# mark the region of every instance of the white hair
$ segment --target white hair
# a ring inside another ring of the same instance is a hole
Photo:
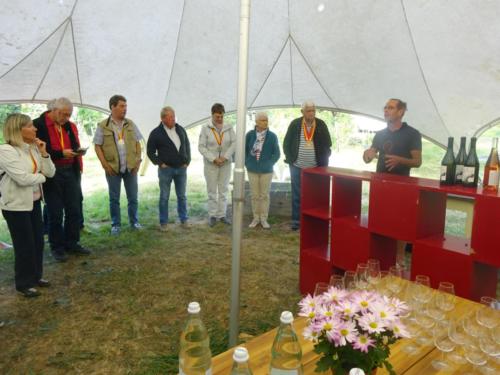
[[[314,107],[314,108],[316,107],[314,102],[309,100],[308,101],[304,101],[301,106],[301,109],[304,110],[307,108]]]
[[[53,109],[56,109],[69,108],[73,109],[73,105],[71,101],[68,98],[64,97],[60,97],[54,101]]]
[[[165,117],[168,112],[175,114],[175,110],[170,106],[166,106],[161,109],[160,115],[162,119]]]
[[[54,109],[55,101],[56,103],[56,98],[53,99],[47,102],[47,109],[48,111],[52,111]]]
[[[262,111],[258,112],[257,112],[255,116],[255,120],[258,120],[264,118],[268,119],[268,114],[266,112]]]

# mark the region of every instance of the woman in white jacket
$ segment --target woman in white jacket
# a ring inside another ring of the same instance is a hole
[[[51,284],[42,278],[43,270],[43,249],[44,245],[42,217],[41,213],[42,183],[46,182],[46,177],[53,177],[55,173],[55,167],[47,153],[45,143],[36,137],[36,130],[29,116],[17,113],[8,116],[5,123],[3,133],[6,144],[0,145],[0,172],[2,176],[0,182],[0,208],[7,223],[14,247],[15,257],[15,285],[17,290],[26,297],[36,297],[40,294],[36,287],[47,287]]]
[[[212,116],[210,121],[202,127],[199,138],[198,148],[204,159],[204,173],[207,185],[209,226],[215,226],[217,219],[226,224],[231,224],[226,215],[228,187],[231,175],[231,165],[236,143],[236,136],[233,127],[223,121],[225,110],[223,105],[219,103],[215,103],[211,109]]]

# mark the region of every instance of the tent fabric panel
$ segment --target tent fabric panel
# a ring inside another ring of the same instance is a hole
[[[65,27],[61,27],[47,40],[37,49],[33,51],[12,70],[8,71],[0,80],[0,100],[8,101],[10,99],[17,99],[32,100],[47,70],[59,43],[64,33]]]

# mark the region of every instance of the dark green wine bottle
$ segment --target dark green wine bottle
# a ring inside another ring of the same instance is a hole
[[[462,181],[463,186],[468,187],[477,187],[478,180],[479,166],[479,162],[476,151],[476,142],[477,138],[472,136],[469,151],[464,166]]]
[[[460,140],[460,148],[455,160],[455,184],[462,184],[463,169],[464,167],[467,156],[466,151],[466,137],[461,137]]]
[[[455,178],[455,158],[453,149],[453,145],[454,141],[453,137],[448,137],[448,144],[446,153],[442,160],[441,165],[440,179],[440,183],[444,185],[450,185],[454,184]]]

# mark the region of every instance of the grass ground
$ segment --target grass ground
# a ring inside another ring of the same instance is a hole
[[[13,266],[10,251],[3,252],[0,261],[0,317],[7,324],[1,329],[0,352],[0,374],[177,374],[178,338],[186,316],[185,310],[188,302],[194,300],[200,301],[205,322],[210,333],[213,354],[227,350],[228,336],[231,247],[231,229],[221,224],[209,229],[202,217],[202,200],[191,199],[190,212],[195,225],[185,229],[174,223],[166,234],[157,231],[156,208],[157,187],[154,183],[142,187],[140,216],[146,228],[141,231],[124,230],[119,237],[110,237],[107,208],[107,194],[101,190],[86,198],[87,224],[93,233],[83,235],[82,242],[94,251],[90,257],[75,257],[65,264],[54,263],[50,256],[46,255],[45,274],[54,286],[44,290],[43,296],[33,300],[22,299],[15,294],[13,286]],[[241,260],[241,304],[240,325],[243,338],[261,333],[277,325],[280,311],[284,309],[294,310],[300,296],[298,289],[298,233],[288,231],[288,223],[276,219],[271,230],[244,230]]]

